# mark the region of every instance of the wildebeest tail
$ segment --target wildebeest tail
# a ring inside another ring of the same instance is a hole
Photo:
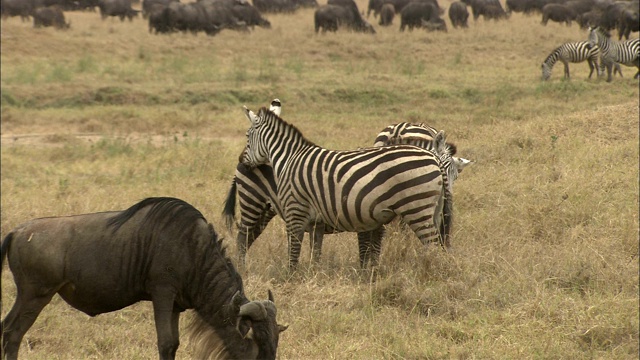
[[[15,233],[11,232],[4,238],[0,247],[1,254],[0,263],[0,272],[1,270],[3,265],[9,249],[11,241],[12,241],[14,234]]]
[[[225,222],[227,227],[229,231],[232,231],[233,224],[235,223],[235,218],[236,196],[236,188],[237,190],[236,178],[234,177],[224,205],[223,214],[225,218]]]

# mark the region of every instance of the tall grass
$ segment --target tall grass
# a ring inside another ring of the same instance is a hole
[[[266,16],[274,26],[247,34],[224,31],[214,37],[175,34],[160,36],[148,34],[145,21],[101,21],[96,13],[66,13],[73,26],[69,31],[37,30],[15,18],[1,20],[1,231],[3,236],[20,223],[38,217],[123,209],[148,196],[177,196],[199,208],[225,239],[231,256],[235,256],[235,231],[227,232],[220,214],[249,126],[240,110],[243,103],[255,110],[277,96],[283,103],[283,118],[297,126],[309,139],[328,148],[345,149],[369,146],[380,129],[399,121],[425,122],[444,130],[463,156],[475,161],[455,182],[453,251],[422,247],[411,232],[395,222],[388,226],[378,271],[358,270],[355,234],[326,235],[321,262],[312,263],[305,245],[298,272],[288,273],[286,235],[282,219],[275,219],[249,251],[243,277],[249,298],[265,298],[268,288],[275,292],[280,321],[291,326],[280,339],[279,356],[286,359],[585,358],[633,359],[639,357],[638,284],[639,185],[638,82],[630,77],[634,69],[624,68],[625,77],[606,84],[602,79],[589,79],[586,64],[571,64],[572,80],[562,80],[562,68],[556,68],[549,82],[540,82],[540,63],[558,44],[587,38],[585,30],[554,24],[539,26],[540,17],[515,15],[503,22],[472,22],[467,30],[449,28],[449,33],[398,32],[399,22],[373,36],[346,32],[322,35],[313,34],[313,10]],[[142,303],[121,311],[92,318],[72,309],[56,296],[24,338],[20,354],[26,359],[109,358],[156,358],[155,332],[150,304]],[[2,317],[8,312],[16,293],[9,268],[2,271]],[[190,359],[192,352],[185,335],[177,356]]]

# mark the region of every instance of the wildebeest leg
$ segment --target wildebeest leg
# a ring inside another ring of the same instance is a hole
[[[157,287],[151,294],[154,312],[154,316],[156,327],[159,354],[161,360],[171,360],[175,359],[175,355],[179,345],[179,334],[178,329],[180,313],[174,308],[175,294],[175,289],[168,287]]]
[[[23,288],[19,287],[18,288],[15,304],[2,322],[0,329],[0,333],[2,337],[2,345],[7,360],[13,360],[17,359],[18,352],[22,338],[33,324],[42,310],[51,300],[56,291],[42,295],[38,295],[35,289],[29,286]]]

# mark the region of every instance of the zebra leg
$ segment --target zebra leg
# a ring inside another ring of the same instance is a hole
[[[299,261],[301,246],[304,234],[304,227],[300,226],[293,226],[287,225],[288,246],[289,260],[289,270],[295,270]]]
[[[382,225],[381,227],[377,229],[370,232],[370,261],[371,267],[375,267],[378,265],[381,252],[381,247],[382,241],[383,235],[384,237],[385,229]]]
[[[588,78],[591,79],[594,69],[594,61],[590,59],[588,59],[588,63],[590,70],[590,72]],[[596,68],[597,66],[597,62],[595,66]]]
[[[312,261],[319,262],[321,255],[323,239],[325,227],[323,223],[317,224],[312,228],[312,234],[310,234],[310,245],[312,256]]]
[[[563,60],[562,61],[564,65],[564,77],[568,79],[570,79],[569,66],[567,61]]]

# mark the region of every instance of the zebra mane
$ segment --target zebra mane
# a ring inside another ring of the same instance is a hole
[[[290,132],[294,134],[305,142],[309,145],[313,146],[317,146],[316,144],[306,138],[299,129],[295,126],[287,122],[271,111],[265,107],[261,107],[256,115],[265,122],[280,124],[290,130]]]

